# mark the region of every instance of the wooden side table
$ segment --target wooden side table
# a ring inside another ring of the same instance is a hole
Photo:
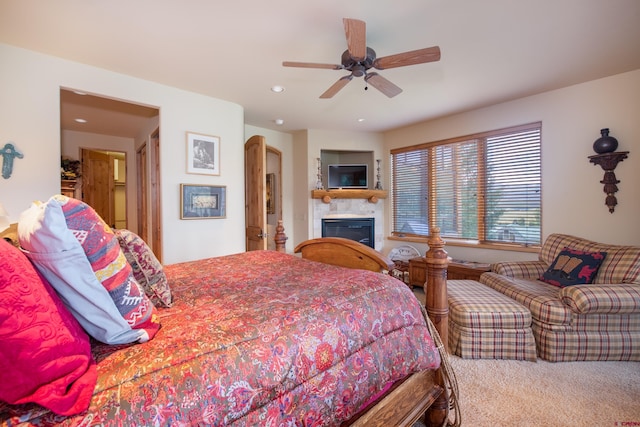
[[[447,280],[473,280],[478,281],[482,273],[490,271],[490,264],[457,260],[455,260],[449,263],[447,275]],[[423,257],[416,257],[409,260],[408,270],[409,276],[408,284],[411,286],[416,286],[423,287],[427,279],[426,272],[426,263]]]
[[[409,263],[404,261],[394,261],[394,268],[391,273],[392,276],[399,279],[409,285],[409,274],[408,276]]]
[[[61,194],[71,198],[75,198],[75,189],[77,181],[75,180],[61,180]]]
[[[423,257],[416,257],[409,260],[408,267],[409,285],[423,287],[426,281],[427,276],[426,273],[426,263]]]
[[[388,257],[394,262],[395,266],[391,274],[404,282],[411,287],[409,269],[409,260],[419,255],[420,253],[415,247],[408,245],[403,245],[394,248],[390,251]]]
[[[447,274],[447,280],[473,280],[478,281],[482,273],[490,271],[490,264],[457,260],[454,260],[449,263]]]

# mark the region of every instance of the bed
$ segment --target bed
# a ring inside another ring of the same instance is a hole
[[[285,232],[279,223],[275,251],[255,251],[164,266],[162,271],[171,294],[170,307],[162,307],[156,298],[150,319],[141,327],[148,337],[132,343],[108,344],[89,337],[90,359],[85,361],[86,371],[95,375],[95,386],[89,380],[83,395],[88,407],[74,414],[58,410],[44,399],[11,404],[0,402],[0,426],[155,425],[274,425],[306,426],[337,425],[413,425],[427,410],[426,425],[440,425],[446,422],[455,392],[455,379],[447,366],[441,335],[446,336],[446,290],[443,297],[447,256],[438,237],[434,235],[426,258],[431,286],[427,291],[429,314],[441,336],[432,330],[425,311],[404,283],[383,272],[393,267],[385,257],[365,245],[339,238],[313,239],[295,247],[301,256],[284,253]],[[3,255],[19,256],[9,244],[0,242]],[[3,269],[12,269],[24,260],[19,259]],[[5,313],[6,305],[0,307],[0,321]],[[64,392],[74,389],[77,379]],[[37,277],[48,279],[41,271]],[[157,330],[148,325],[157,322]]]

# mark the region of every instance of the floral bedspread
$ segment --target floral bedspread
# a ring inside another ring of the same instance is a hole
[[[332,426],[350,418],[368,399],[386,384],[421,370],[438,368],[440,358],[427,329],[420,304],[406,285],[389,276],[362,270],[349,270],[305,260],[273,251],[256,251],[166,266],[165,271],[169,279],[175,303],[172,308],[158,308],[162,326],[153,340],[142,344],[117,346],[94,343],[93,353],[98,365],[98,381],[89,411],[74,417],[59,417],[36,405],[0,406],[0,421],[3,426],[21,425],[188,426],[196,425],[279,426]]]

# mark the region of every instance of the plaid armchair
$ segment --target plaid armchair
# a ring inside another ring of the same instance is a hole
[[[538,261],[505,262],[493,264],[490,272],[482,274],[480,282],[508,296],[528,308],[532,315],[532,326],[539,358],[551,361],[616,360],[640,361],[640,247],[604,244],[565,234],[551,234],[545,241],[540,251]],[[588,252],[603,251],[607,253],[593,281],[589,284],[560,287],[538,280],[565,247]]]

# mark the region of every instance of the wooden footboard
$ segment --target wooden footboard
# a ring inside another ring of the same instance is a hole
[[[334,265],[373,271],[388,271],[392,270],[394,266],[394,262],[387,257],[368,246],[349,239],[337,237],[324,237],[305,241],[296,246],[295,253],[302,253],[303,258]]]
[[[435,371],[424,371],[413,375],[400,384],[360,416],[350,425],[361,426],[411,426],[427,411],[425,422],[428,425],[443,425],[449,411],[449,400],[446,390],[442,369]],[[363,244],[344,238],[327,237],[308,240],[297,245],[294,251],[302,254],[303,258],[334,265],[382,272],[391,270],[394,265],[392,261],[382,254]],[[444,244],[439,234],[439,229],[435,229],[429,239],[429,250],[425,256],[429,286],[425,288],[427,312],[446,348],[448,336],[448,308],[446,286],[446,271],[448,263],[447,253],[443,250]]]

